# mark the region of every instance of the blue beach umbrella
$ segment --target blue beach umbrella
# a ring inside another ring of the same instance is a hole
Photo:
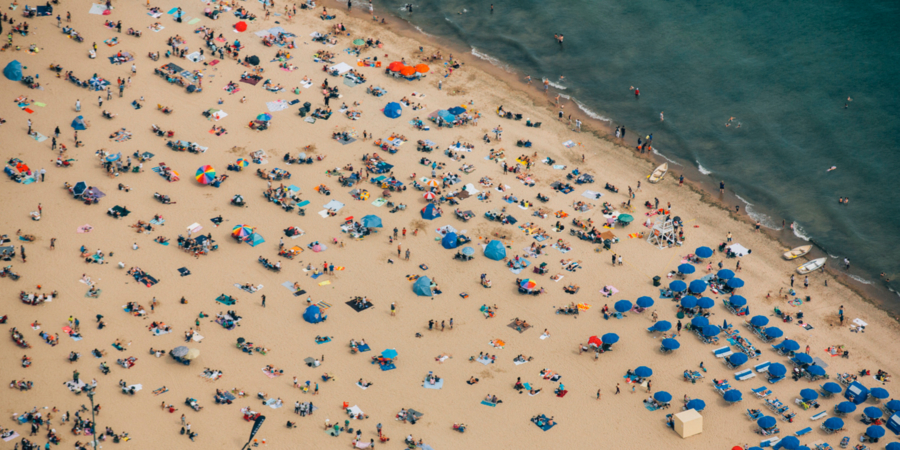
[[[686,296],[681,299],[681,305],[682,307],[690,309],[696,307],[698,299],[696,297],[690,296]]]
[[[637,306],[643,308],[648,308],[654,305],[654,301],[651,297],[645,296],[641,296],[643,297],[639,297],[636,301]]]
[[[707,288],[707,283],[702,280],[694,280],[690,282],[689,288],[690,292],[697,294],[704,292]]]
[[[719,327],[714,325],[708,325],[704,327],[703,326],[702,332],[704,337],[713,337],[718,335],[721,331]]]
[[[785,350],[786,351],[795,351],[799,349],[800,348],[799,344],[795,341],[788,339],[786,339],[779,345],[781,349]]]
[[[750,321],[751,325],[758,327],[764,326],[768,324],[769,320],[768,318],[764,316],[758,315],[759,316],[754,316]]]
[[[618,312],[623,313],[628,311],[632,309],[632,304],[630,301],[626,300],[618,300],[614,305],[615,310]]]
[[[812,364],[813,362],[813,358],[809,355],[805,353],[800,353],[796,355],[794,359],[800,364]]]
[[[865,434],[870,437],[877,439],[883,437],[885,434],[885,429],[880,426],[875,425],[867,427]]]
[[[872,388],[870,391],[870,395],[877,399],[881,400],[889,398],[890,396],[889,392],[885,389],[884,388],[876,387],[877,388]]]
[[[879,418],[883,416],[883,412],[879,407],[871,406],[864,409],[863,414],[867,417],[871,419],[875,419]]]
[[[704,401],[699,399],[692,399],[686,404],[685,408],[688,409],[693,409],[697,411],[701,411],[706,408],[704,407],[706,406]]]
[[[675,350],[679,348],[680,348],[680,343],[676,340],[671,338],[667,338],[667,339],[662,340],[661,344],[663,349],[670,350]]]
[[[838,404],[834,409],[838,412],[847,414],[856,411],[856,405],[849,401],[845,401]]]
[[[712,256],[714,251],[710,248],[705,246],[703,246],[698,248],[695,251],[696,256],[700,258],[708,258]]]
[[[679,265],[677,269],[679,273],[686,274],[693,274],[696,270],[696,269],[693,265],[685,263],[686,264],[683,264]]]
[[[257,116],[256,120],[263,121],[269,121],[273,118],[272,117],[270,114],[266,113],[262,113]]]
[[[372,215],[367,215],[362,218],[361,221],[362,226],[369,228],[382,228],[382,220],[378,216]]]
[[[843,428],[844,424],[843,420],[836,417],[832,417],[824,421],[823,425],[826,429],[835,430]]]
[[[787,436],[779,441],[776,445],[777,448],[782,448],[786,450],[797,450],[800,446],[799,439],[794,436]]]
[[[400,117],[402,113],[402,108],[400,104],[396,102],[390,102],[385,106],[383,111],[385,115],[390,118],[395,119]]]
[[[773,417],[769,416],[765,416],[757,420],[757,424],[760,428],[764,429],[768,429],[773,427],[777,425],[777,420]]]
[[[781,377],[785,375],[787,371],[786,367],[780,363],[772,363],[768,369],[768,373],[775,377]]]
[[[670,322],[666,321],[659,321],[655,323],[653,327],[655,331],[664,332],[669,330],[672,326]]]
[[[387,349],[382,352],[381,356],[384,358],[389,359],[393,359],[397,357],[398,353],[395,349]]]
[[[716,276],[720,279],[727,280],[732,278],[736,275],[735,274],[732,270],[726,269],[722,269],[717,272]]]
[[[812,365],[814,366],[811,366],[806,369],[811,375],[820,377],[826,375],[826,373],[825,369],[820,366],[816,365]]]
[[[679,280],[675,280],[670,283],[669,288],[674,292],[682,292],[686,290],[687,288],[687,284],[683,281]]]
[[[641,378],[647,378],[651,376],[652,376],[653,372],[649,367],[644,366],[640,366],[635,369],[633,373],[637,376]]]
[[[771,339],[775,339],[780,337],[783,336],[783,331],[776,327],[772,326],[765,328],[765,333],[767,337]]]
[[[884,404],[885,408],[892,412],[895,412],[900,411],[900,400],[892,400]],[[826,385],[829,384],[836,384],[834,383],[826,383]],[[841,391],[839,391],[835,393],[839,393]]]
[[[807,388],[801,390],[800,393],[801,398],[806,401],[810,401],[815,400],[817,399],[819,395],[816,391],[812,389]]]
[[[740,353],[734,353],[728,357],[728,361],[732,366],[736,367],[741,365],[747,362],[748,358],[746,354]]]
[[[746,306],[747,302],[747,301],[744,297],[737,295],[730,297],[728,300],[731,305],[738,308],[745,306]]]
[[[842,388],[839,384],[832,382],[828,382],[821,386],[823,390],[832,394],[837,394],[842,392]],[[900,406],[900,402],[898,402],[898,406]]]
[[[709,325],[709,321],[705,317],[699,316],[695,316],[691,321],[691,323],[692,327],[701,328],[702,328]]]
[[[723,396],[726,401],[732,403],[740,401],[742,398],[742,394],[739,390],[733,389],[732,390],[726,391]]]
[[[703,297],[698,300],[697,305],[699,307],[702,309],[707,309],[711,308],[715,305],[715,301],[711,298],[707,297]]]
[[[663,391],[659,391],[654,394],[654,398],[657,402],[664,403],[668,403],[672,400],[672,396],[670,393]]]
[[[892,443],[888,443],[886,447],[886,450],[900,450],[900,442],[890,442]]]
[[[474,255],[475,251],[472,247],[464,247],[461,251],[462,254],[467,256],[471,256]]]
[[[739,278],[732,278],[727,282],[727,286],[733,289],[740,288],[744,286],[744,281]]]
[[[618,342],[619,341],[619,337],[617,334],[613,333],[606,333],[608,334],[604,334],[601,338],[603,344],[614,344]]]

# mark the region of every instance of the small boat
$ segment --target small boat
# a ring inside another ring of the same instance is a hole
[[[806,245],[804,246],[797,247],[783,254],[784,259],[788,260],[792,260],[808,254],[812,247],[811,245]]]
[[[819,258],[808,262],[802,265],[797,268],[797,272],[800,274],[807,274],[821,268],[825,265],[826,258],[822,257],[824,258]]]
[[[649,183],[657,183],[666,175],[668,168],[668,163],[663,163],[654,170],[648,178]]]

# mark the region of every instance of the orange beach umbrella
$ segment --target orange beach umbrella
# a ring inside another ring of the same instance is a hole
[[[404,67],[400,69],[400,74],[404,76],[411,76],[415,74],[417,70],[413,67],[407,66]]]
[[[402,62],[398,61],[393,61],[388,67],[389,71],[397,72],[401,70],[405,66]]]
[[[430,69],[428,65],[424,64],[419,64],[415,66],[415,70],[419,73],[427,73]]]

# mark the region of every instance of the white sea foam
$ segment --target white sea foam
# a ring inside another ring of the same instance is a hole
[[[664,155],[659,152],[656,148],[653,148],[652,151],[655,155],[659,156],[673,164],[681,166],[681,164],[673,160],[668,158]]]
[[[579,109],[583,111],[586,115],[596,120],[607,122],[612,122],[609,118],[603,116],[591,110],[576,100],[575,102]]]
[[[809,236],[805,234],[805,230],[796,222],[793,222],[792,225],[793,230],[793,234],[797,237],[805,241],[810,241],[810,237]]]
[[[781,229],[773,219],[769,216],[765,214],[759,212],[753,209],[753,204],[738,195],[734,195],[745,204],[744,208],[747,214],[753,219],[759,222],[763,226],[770,229],[777,230]]]
[[[491,64],[502,69],[508,73],[515,73],[507,64],[503,63],[498,59],[491,56],[485,53],[479,52],[476,48],[472,47],[471,52],[472,55],[480,59],[487,61]]]
[[[713,172],[709,170],[704,167],[697,161],[698,166],[698,170],[701,174],[706,175],[708,175],[712,173]]]
[[[840,256],[834,255],[833,255],[829,253],[828,256],[833,259],[838,259],[839,257]]]
[[[416,30],[423,34],[424,35],[431,37],[432,35],[423,31],[419,26],[414,26]]]
[[[848,276],[852,279],[863,284],[870,285],[873,283],[860,277],[855,275],[849,274]]]

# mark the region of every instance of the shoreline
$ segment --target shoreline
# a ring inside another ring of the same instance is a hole
[[[737,192],[727,189],[724,197],[717,193],[718,187],[710,173],[704,173],[693,163],[673,155],[663,155],[655,151],[643,155],[634,151],[636,137],[643,134],[629,128],[631,138],[626,140],[614,138],[614,118],[599,119],[589,115],[578,101],[553,86],[552,81],[550,91],[565,96],[565,101],[576,107],[566,112],[571,117],[582,121],[582,133],[589,133],[596,137],[624,150],[633,157],[649,162],[648,173],[656,166],[665,162],[678,165],[685,176],[685,182],[700,195],[703,202],[720,208],[731,216],[740,219],[752,228],[756,220],[747,210],[748,205],[759,206],[746,201]],[[517,70],[494,56],[486,54],[484,58],[473,54],[474,47],[463,48],[464,44],[454,41],[437,44],[439,37],[425,32],[395,11],[390,11],[390,15],[399,25],[386,24],[386,28],[399,36],[441,49],[460,53],[465,63],[492,76],[512,90],[525,94],[533,103],[534,107],[543,109],[549,117],[556,118],[551,93],[544,94],[537,84],[527,85]],[[868,283],[853,278],[854,274],[837,269],[826,263],[826,271],[833,279],[859,295],[900,322],[900,293],[893,291],[889,286],[877,282],[878,273],[863,273],[873,279]],[[813,253],[820,257],[826,257],[830,263],[834,258],[811,236],[808,241],[795,235],[790,223],[786,223],[784,228],[773,228],[763,224],[763,232],[774,241],[787,249],[809,244],[813,245]],[[366,18],[368,14],[360,14],[357,9],[349,15],[356,18]],[[743,211],[736,215],[731,208],[739,203]],[[774,221],[771,215],[764,211],[758,213]],[[667,175],[674,177],[674,172],[671,167]],[[811,255],[805,255],[806,261],[814,259]],[[505,67],[495,64],[491,60],[496,61]]]

